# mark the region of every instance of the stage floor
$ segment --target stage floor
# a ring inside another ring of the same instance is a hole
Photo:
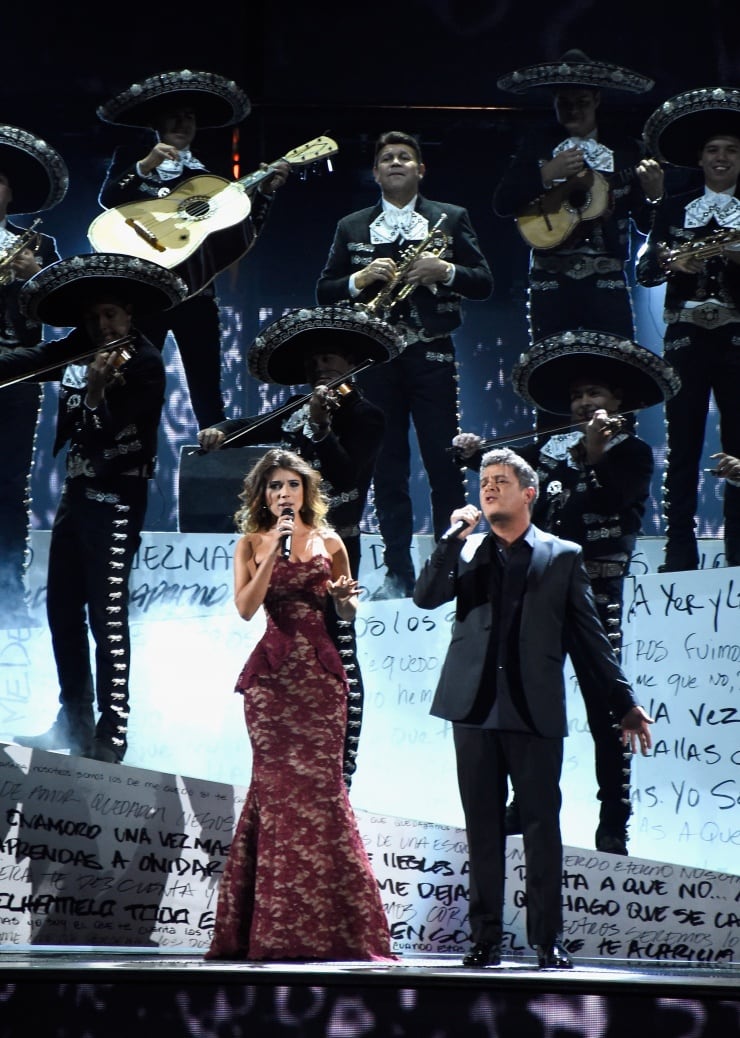
[[[45,946],[41,948],[0,949],[0,975],[8,982],[21,973],[27,979],[30,971],[49,979],[84,979],[111,980],[111,975],[143,973],[151,979],[153,973],[175,977],[197,974],[214,979],[218,976],[250,984],[313,984],[324,985],[381,983],[418,988],[428,984],[483,985],[489,988],[493,985],[556,986],[564,991],[584,988],[606,992],[625,984],[673,995],[723,990],[725,995],[740,997],[740,964],[653,964],[642,961],[611,959],[607,962],[575,957],[573,970],[539,970],[533,957],[504,959],[500,966],[474,970],[462,968],[459,955],[407,955],[392,963],[375,963],[362,961],[292,962],[207,961],[201,956],[172,952],[152,953],[151,948],[126,949],[90,946],[77,948]]]

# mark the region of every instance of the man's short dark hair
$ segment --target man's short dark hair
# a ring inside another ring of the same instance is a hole
[[[481,475],[485,468],[494,465],[504,465],[509,467],[514,473],[521,488],[533,487],[536,493],[532,501],[532,505],[539,494],[539,479],[537,473],[527,461],[510,448],[498,448],[487,451],[482,457],[480,468]]]
[[[422,163],[422,156],[420,144],[415,137],[402,131],[387,131],[379,136],[376,142],[374,156],[374,165],[377,165],[378,156],[382,149],[390,144],[404,144],[415,153],[418,163]]]

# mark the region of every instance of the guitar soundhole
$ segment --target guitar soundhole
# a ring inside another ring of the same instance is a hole
[[[202,220],[208,217],[210,212],[210,199],[206,196],[192,196],[185,200],[177,207],[180,214],[192,220]]]
[[[571,191],[563,206],[568,212],[575,213],[579,213],[588,208],[591,203],[591,192],[582,188]]]

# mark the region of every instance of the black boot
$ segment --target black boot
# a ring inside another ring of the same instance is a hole
[[[92,753],[93,743],[92,726],[70,722],[65,712],[61,709],[55,722],[47,731],[34,736],[26,736],[18,735],[13,737],[13,741],[18,745],[47,751],[68,750],[70,755],[90,757]]]

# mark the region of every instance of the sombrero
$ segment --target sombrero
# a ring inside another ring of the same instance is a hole
[[[0,173],[6,174],[12,193],[12,199],[8,206],[8,211],[14,213],[36,213],[51,209],[62,201],[67,191],[69,182],[67,166],[59,153],[44,141],[18,127],[2,124],[0,128]]]
[[[621,389],[621,408],[628,412],[656,405],[674,396],[680,388],[680,378],[669,363],[648,349],[632,341],[599,331],[578,329],[574,331],[569,330],[540,340],[522,355],[512,370],[511,380],[515,392],[533,406],[555,414],[570,414],[570,387],[575,380],[584,376],[603,379],[611,387]]]
[[[666,100],[647,120],[643,129],[643,139],[649,154],[661,161],[680,166],[696,166],[702,149],[709,139],[720,136],[740,137],[740,90],[717,87],[690,90]]]
[[[57,327],[72,327],[81,325],[85,310],[97,300],[118,299],[132,306],[135,316],[168,309],[186,298],[190,291],[184,281],[171,271],[152,262],[125,255],[109,253],[95,253],[78,255],[60,260],[42,269],[22,286],[19,299],[22,312],[31,319]]]
[[[530,65],[502,76],[496,81],[499,89],[516,93],[522,93],[531,89],[546,88],[552,89],[583,86],[591,89],[624,91],[635,93],[647,93],[654,85],[654,80],[621,66],[591,59],[581,50],[573,49],[566,52],[557,60]]]
[[[249,348],[247,358],[249,372],[259,381],[284,385],[299,385],[307,382],[306,359],[317,350],[339,353],[351,353],[358,364],[367,361],[383,363],[399,355],[404,343],[402,338],[391,325],[376,316],[345,306],[326,306],[292,310],[262,330]]]
[[[248,97],[235,82],[210,72],[183,70],[158,74],[133,84],[97,109],[97,115],[103,122],[132,127],[154,127],[164,112],[176,106],[194,110],[199,129],[222,127],[237,124],[247,117],[252,107]]]

